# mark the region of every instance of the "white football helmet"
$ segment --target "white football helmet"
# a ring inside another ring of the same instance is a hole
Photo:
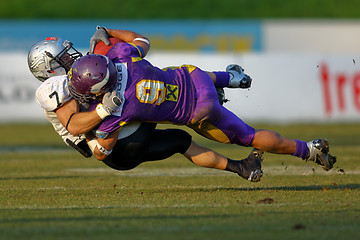
[[[83,55],[73,47],[71,42],[57,37],[49,37],[44,40],[40,41],[33,45],[28,54],[28,65],[30,70],[34,76],[42,82],[49,78],[53,76],[66,75],[73,63],[77,59]]]

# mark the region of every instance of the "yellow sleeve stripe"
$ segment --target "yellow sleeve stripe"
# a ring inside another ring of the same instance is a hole
[[[183,65],[183,67],[186,67],[188,69],[189,73],[190,73],[196,69],[198,67],[191,65]]]
[[[132,62],[137,62],[143,60],[142,58],[138,57],[132,57],[131,60],[132,58]]]
[[[132,43],[128,43],[134,46],[134,48],[135,46],[137,50],[138,50],[140,58],[143,58],[143,54],[141,50],[140,51],[139,47]]]
[[[165,71],[168,69],[173,69],[171,70],[179,69],[183,67],[187,68],[189,72],[190,73],[194,71],[197,67],[192,65],[188,65],[184,64],[186,65],[176,66],[171,66],[163,68],[162,70]]]
[[[119,126],[122,127],[126,125],[128,123],[124,121],[120,121],[122,122],[119,122]]]

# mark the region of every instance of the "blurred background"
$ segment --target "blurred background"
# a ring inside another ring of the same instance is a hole
[[[41,83],[29,73],[27,62],[27,52],[33,44],[47,37],[56,36],[71,40],[76,48],[85,54],[89,47],[89,40],[95,31],[97,25],[112,28],[132,30],[148,37],[151,41],[152,46],[147,59],[157,66],[162,67],[185,64],[192,64],[209,71],[218,71],[225,70],[226,66],[232,63],[240,64],[253,79],[253,84],[251,90],[226,89],[226,96],[230,101],[224,105],[246,121],[286,123],[291,122],[358,122],[360,117],[360,19],[359,2],[354,0],[194,0],[173,1],[166,0],[105,0],[101,1],[85,0],[42,1],[38,0],[1,0],[0,8],[0,123],[17,122],[46,122],[45,118],[34,97],[36,89]]]

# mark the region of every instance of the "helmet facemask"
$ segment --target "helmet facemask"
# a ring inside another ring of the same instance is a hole
[[[58,68],[60,67],[64,68],[66,72],[65,74],[69,71],[72,65],[76,59],[82,56],[82,54],[74,48],[72,43],[66,40],[65,39],[64,44],[65,45],[66,43],[66,47],[55,56],[50,52],[46,51],[45,52],[46,55],[50,58],[51,58],[50,63],[50,71],[54,71]]]

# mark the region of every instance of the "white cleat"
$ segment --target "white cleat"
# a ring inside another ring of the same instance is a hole
[[[309,152],[309,157],[304,160],[309,161],[313,161],[318,164],[322,166],[324,170],[329,171],[333,166],[336,161],[336,157],[331,155],[329,152],[329,145],[326,139],[317,139],[307,143],[310,153]]]
[[[235,64],[230,64],[232,65],[228,65],[225,71],[231,74],[228,88],[242,88],[246,89],[251,87],[251,83],[252,81],[251,77],[244,73],[244,69],[240,66]]]

